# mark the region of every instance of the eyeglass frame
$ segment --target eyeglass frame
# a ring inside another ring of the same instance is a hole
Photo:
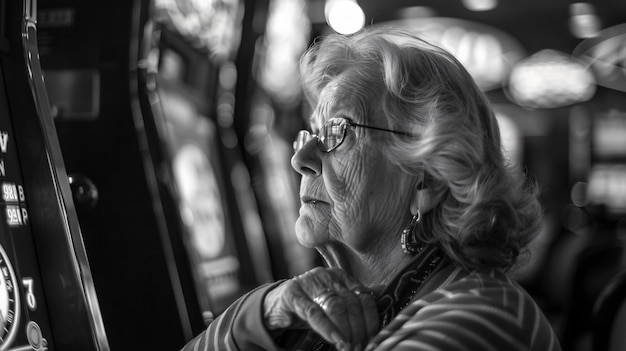
[[[380,127],[366,125],[357,123],[346,117],[341,116],[339,117],[334,117],[327,120],[322,126],[321,130],[331,121],[335,119],[340,119],[346,122],[337,126],[342,126],[341,135],[341,141],[332,147],[326,150],[321,148],[320,144],[325,147],[324,142],[318,135],[312,133],[307,130],[300,130],[297,134],[296,138],[293,143],[294,154],[301,150],[309,141],[315,138],[318,142],[318,147],[322,152],[329,153],[334,150],[342,144],[345,138],[345,134],[348,127],[358,127],[382,131],[389,132],[410,137],[415,137],[415,135],[407,132],[388,129]],[[306,140],[307,141],[299,142],[301,135],[307,135]],[[297,148],[296,148],[298,144],[301,145]]]

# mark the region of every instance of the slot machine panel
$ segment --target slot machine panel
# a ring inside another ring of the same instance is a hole
[[[0,1],[4,26],[0,34],[0,197],[0,321],[0,351],[35,350],[73,350],[176,349],[205,328],[199,296],[210,289],[205,309],[216,313],[241,292],[269,278],[268,258],[264,256],[263,233],[256,229],[256,243],[246,234],[244,200],[249,211],[255,199],[232,183],[236,165],[240,176],[247,172],[235,150],[224,153],[219,125],[215,122],[215,92],[197,95],[187,103],[203,110],[196,115],[205,131],[193,134],[195,149],[174,139],[175,151],[159,145],[161,127],[145,90],[140,44],[149,16],[150,1],[84,3],[79,0]],[[196,278],[183,235],[187,229],[173,173],[189,167],[202,167],[205,176],[213,174],[213,186],[202,191],[224,191],[210,201],[224,217],[222,238],[226,243],[214,262],[231,283],[219,286],[220,275]],[[206,71],[187,74],[210,90],[217,80]],[[170,94],[184,86],[175,83],[167,89]]]
[[[117,2],[88,2],[77,0],[38,0],[38,34],[41,63],[52,110],[56,113],[54,123],[64,161],[74,186],[93,196],[81,200],[73,193],[85,248],[89,261],[108,342],[113,350],[138,349],[176,349],[205,328],[194,289],[187,287],[189,276],[185,257],[181,257],[178,239],[174,234],[179,226],[176,211],[159,191],[163,186],[163,174],[152,168],[148,158],[154,151],[145,144],[145,131],[138,127],[137,105],[133,100],[135,63],[131,58],[134,54],[137,33],[133,23],[140,16],[147,2],[141,0]]]
[[[25,187],[15,141],[15,135],[11,120],[5,87],[6,83],[2,75],[0,91],[0,165],[2,222],[0,224],[0,300],[0,350],[8,350],[21,347],[31,347],[35,350],[54,349],[52,345],[50,323],[47,311],[47,302],[44,294],[39,262],[31,226],[30,211],[25,193],[31,189]]]
[[[82,207],[75,198],[82,233],[89,258],[108,340],[112,349],[175,349],[203,330],[206,322],[247,289],[258,284],[256,273],[265,263],[249,257],[248,245],[232,179],[231,155],[223,154],[219,126],[215,120],[216,98],[212,86],[216,84],[216,67],[207,63],[209,56],[183,40],[174,45],[182,57],[169,56],[172,62],[185,61],[183,65],[171,65],[173,80],[159,81],[164,90],[149,90],[155,78],[147,69],[151,57],[144,57],[153,37],[150,29],[153,1],[137,0],[126,2],[86,2],[79,0],[38,0],[41,62],[51,103],[56,114],[55,124],[68,173],[81,179],[98,197]],[[201,195],[183,204],[181,191],[188,191],[177,180],[179,170],[197,172],[195,195]],[[189,250],[189,232],[206,230],[212,233],[200,239],[214,242],[203,243],[202,250]],[[166,112],[174,110],[177,118],[164,117],[159,107],[161,98],[167,101]],[[193,256],[199,252],[211,257],[210,265],[205,258],[200,268]],[[190,124],[179,123],[188,116]]]
[[[13,345],[17,334],[28,335],[23,331],[18,331],[24,320],[29,320],[38,326],[37,319],[43,320],[45,324],[44,329],[49,335],[49,324],[47,315],[36,318],[31,317],[29,311],[46,311],[45,302],[42,298],[40,274],[38,270],[38,262],[30,230],[29,218],[24,188],[16,146],[14,140],[15,135],[11,122],[4,77],[0,72],[0,156],[0,171],[2,199],[1,204],[3,217],[0,226],[0,272],[2,276],[0,282],[0,350],[7,349]],[[47,343],[39,327],[39,333],[42,347]],[[24,344],[24,340],[18,337],[16,344]],[[24,310],[24,302],[29,309]],[[22,291],[26,292],[28,296],[23,295]]]
[[[73,205],[68,181],[51,117],[38,59],[36,35],[36,10],[32,1],[2,1],[0,65],[0,275],[0,351],[33,350],[108,350],[108,343],[104,332],[89,267]]]

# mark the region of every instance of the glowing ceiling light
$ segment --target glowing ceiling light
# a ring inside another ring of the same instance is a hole
[[[325,6],[325,11],[326,21],[332,29],[338,33],[347,35],[355,33],[364,27],[365,21],[365,15],[362,9],[355,0],[327,0]]]
[[[526,56],[526,52],[516,38],[509,34],[493,27],[476,22],[468,21],[455,18],[429,17],[431,18],[407,18],[393,21],[381,22],[381,26],[403,28],[412,31],[449,51],[462,63],[476,81],[478,85],[484,92],[501,87],[508,76],[514,64]]]
[[[463,5],[468,9],[472,11],[488,11],[494,9],[498,4],[498,0],[462,0]]]
[[[551,108],[564,106],[589,100],[595,93],[595,80],[592,74],[581,61],[566,54],[547,49],[539,52],[517,64],[513,69],[509,77],[508,94],[518,105],[533,108]]]
[[[569,8],[571,17],[570,18],[570,30],[576,38],[588,38],[596,36],[600,30],[600,19],[596,14],[593,4],[582,2],[577,3],[572,3]]]

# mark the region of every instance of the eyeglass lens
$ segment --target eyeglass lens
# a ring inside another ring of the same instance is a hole
[[[295,141],[294,139],[293,145],[294,153],[296,153],[307,143],[311,140],[314,136],[306,130],[300,130],[297,135]]]
[[[343,142],[347,125],[347,121],[342,118],[332,118],[325,123],[321,128],[318,135],[312,134],[305,130],[301,130],[298,134],[293,144],[294,152],[298,152],[305,144],[313,138],[317,138],[320,142],[322,151],[329,152],[333,150]]]

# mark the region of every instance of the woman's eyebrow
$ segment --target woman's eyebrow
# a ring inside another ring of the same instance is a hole
[[[347,114],[343,112],[340,112],[333,116],[332,118],[340,118],[345,119],[351,122],[352,122],[352,118]]]

